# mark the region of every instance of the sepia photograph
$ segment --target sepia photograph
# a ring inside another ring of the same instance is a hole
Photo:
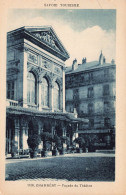
[[[8,9],[7,18],[6,40],[7,44],[6,51],[7,55],[6,66],[6,120],[5,153],[5,181],[66,181],[115,182],[115,159],[116,143],[115,139],[116,135],[116,55],[116,9],[15,9]]]

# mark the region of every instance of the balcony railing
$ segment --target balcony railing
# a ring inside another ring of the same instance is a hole
[[[18,106],[18,101],[7,99],[6,102],[6,106]]]
[[[27,107],[30,108],[34,109],[38,109],[38,105],[32,104],[27,104]]]

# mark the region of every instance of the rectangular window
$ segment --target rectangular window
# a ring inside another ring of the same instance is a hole
[[[88,73],[89,79],[90,81],[93,80],[93,72],[89,72],[91,73]]]
[[[109,105],[110,107],[109,103],[110,102],[104,102],[104,112],[109,112]]]
[[[104,72],[104,78],[108,78],[109,74],[109,69],[105,69]]]
[[[90,98],[94,97],[94,92],[93,87],[89,87],[88,90],[88,92],[87,97]]]
[[[68,77],[68,81],[70,85],[71,84],[74,82],[74,78],[75,77],[72,76]]]
[[[15,100],[14,99],[14,81],[11,81],[7,82],[7,99]]]
[[[74,89],[73,92],[73,100],[78,100],[79,98],[79,90],[78,89]]]
[[[88,106],[88,114],[92,114],[94,112],[94,108],[93,103],[89,103]]]
[[[107,84],[108,85],[104,85],[103,88],[103,96],[109,95],[109,85]]]
[[[94,119],[89,119],[89,128],[93,128],[94,126]]]
[[[110,126],[110,118],[105,118],[104,121],[104,126],[107,128],[111,127]]]

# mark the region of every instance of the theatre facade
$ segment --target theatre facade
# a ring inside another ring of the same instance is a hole
[[[76,133],[79,122],[87,122],[76,117],[76,113],[69,113],[65,111],[65,62],[69,57],[69,55],[58,37],[52,27],[48,26],[44,27],[24,27],[11,31],[7,33],[7,97],[6,120],[6,152],[7,154],[11,153],[12,147],[12,142],[16,140],[19,149],[28,149],[27,139],[29,135],[34,134],[39,134],[42,132],[49,132],[56,135],[61,136],[67,136],[72,140],[78,135]]]

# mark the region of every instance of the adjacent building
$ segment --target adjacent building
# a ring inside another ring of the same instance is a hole
[[[89,119],[89,124],[85,126],[83,124],[79,125],[79,129],[78,133],[82,136],[88,138],[86,137],[91,137],[95,136],[96,142],[95,141],[96,148],[110,148],[114,147],[115,143],[115,104],[116,90],[115,92],[116,86],[115,87],[116,65],[113,59],[111,63],[107,63],[105,58],[101,52],[100,56],[98,61],[87,62],[86,58],[82,58],[82,64],[78,64],[76,58],[73,62],[72,67],[67,67],[66,72],[65,80],[66,92],[66,111],[72,112],[76,109],[79,117]]]
[[[7,33],[7,93],[6,126],[6,152],[7,154],[11,153],[13,140],[17,142],[18,149],[22,149],[24,150],[28,148],[27,141],[29,135],[36,133],[38,134],[42,132],[42,131],[47,132],[61,136],[69,136],[72,140],[75,133],[77,125],[80,120],[76,118],[74,114],[65,112],[65,61],[70,57],[67,51],[56,34],[52,27],[48,26],[43,27],[24,27],[11,31]]]

